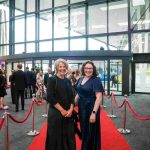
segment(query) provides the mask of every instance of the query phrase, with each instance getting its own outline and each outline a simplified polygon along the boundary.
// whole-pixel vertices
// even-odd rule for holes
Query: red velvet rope
[[[135,112],[128,101],[125,102],[128,104],[129,109],[134,116],[139,120],[150,120],[150,117],[144,118],[145,117],[141,117],[137,114]]]
[[[30,108],[27,115],[26,116],[24,120],[17,120],[10,114],[8,115],[13,121],[17,123],[21,123],[25,122],[28,118],[32,110],[34,103],[34,102],[33,100],[30,106]]]
[[[5,117],[3,116],[0,122],[0,131],[1,129],[5,119]]]
[[[34,100],[37,106],[42,106],[44,104],[45,100],[43,98],[41,102],[38,102],[35,98]]]
[[[112,94],[113,99],[115,104],[117,108],[122,108],[125,103],[125,99],[121,105],[120,105],[117,103],[116,98],[114,94]]]
[[[107,97],[105,90],[104,93],[103,93],[106,98],[109,99],[111,98],[112,94],[112,93],[108,96]]]

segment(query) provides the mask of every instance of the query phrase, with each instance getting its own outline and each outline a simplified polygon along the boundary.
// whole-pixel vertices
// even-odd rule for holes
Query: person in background
[[[26,74],[27,88],[25,90],[25,98],[28,99],[26,98],[32,98],[32,91],[31,87],[32,81],[32,74],[30,70],[29,72],[29,67],[26,67],[25,76]],[[28,96],[29,94],[29,97]]]
[[[16,100],[15,93],[15,87],[13,79],[12,81],[13,74],[15,71],[16,70],[11,70],[11,75],[9,77],[9,81],[11,85],[10,84],[11,92],[12,104],[15,104],[15,98]]]
[[[101,81],[99,77],[97,77],[97,74],[95,65],[90,61],[86,61],[88,62],[83,63],[81,71],[82,72],[82,76],[78,81],[76,86],[76,90],[77,94],[75,98],[75,103],[77,104],[78,102],[79,114],[80,124],[81,128],[82,138],[82,145],[81,150],[101,150],[101,145],[100,140],[101,142],[100,129],[100,104],[102,100],[103,87]]]
[[[75,73],[75,77],[77,81],[81,76],[81,74],[78,68],[77,70],[76,68]]]
[[[33,68],[31,68],[31,81],[32,93],[35,94],[36,92],[36,76],[35,69]]]
[[[3,109],[4,105],[4,96],[7,95],[5,87],[6,83],[6,79],[3,74],[3,72],[0,68],[0,109]]]
[[[22,70],[22,64],[17,64],[17,71],[14,72],[12,77],[12,81],[14,82],[16,94],[16,102],[15,100],[16,108],[16,112],[20,111],[19,110],[19,98],[21,95],[21,106],[23,111],[24,109],[24,104],[25,106],[24,102],[25,104],[24,99],[24,91],[27,86],[26,76],[24,72]]]
[[[75,136],[74,127],[74,123],[72,118],[72,114],[74,105],[74,98],[71,86],[71,81],[65,77],[66,72],[68,68],[68,63],[63,59],[58,59],[55,61],[55,65],[56,75],[49,78],[48,82],[47,93],[47,100],[49,104],[48,119],[47,133],[45,150],[76,150]]]
[[[53,76],[52,75],[52,71],[50,67],[49,67],[46,74],[44,74],[44,84],[47,89],[47,85],[49,77]]]
[[[37,101],[40,101],[38,102],[42,101],[44,92],[44,83],[43,72],[44,71],[40,70],[36,77],[36,85],[37,89],[36,94]]]

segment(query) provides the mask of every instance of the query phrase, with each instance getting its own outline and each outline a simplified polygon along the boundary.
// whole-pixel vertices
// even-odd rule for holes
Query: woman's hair
[[[82,64],[81,72],[83,76],[85,76],[84,69],[87,64],[91,64],[93,67],[93,76],[97,76],[97,74],[96,67],[92,61],[86,61],[86,62]]]
[[[54,66],[57,73],[59,65],[61,63],[63,63],[65,65],[66,69],[68,69],[68,65],[67,61],[61,58],[60,58],[56,60],[54,64]]]

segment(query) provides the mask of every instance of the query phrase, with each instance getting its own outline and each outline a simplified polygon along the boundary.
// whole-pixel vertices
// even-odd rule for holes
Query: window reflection
[[[72,51],[85,50],[86,50],[86,42],[85,38],[81,38],[79,39],[71,39],[70,42],[70,50]]]
[[[35,17],[33,14],[32,16],[28,16],[27,19],[27,41],[31,41],[35,40]]]
[[[54,43],[54,51],[64,51],[68,50],[68,40],[55,40]]]
[[[90,37],[92,38],[88,38],[88,45],[89,43],[88,48],[90,50],[107,50],[107,37]]]
[[[63,11],[55,12],[54,17],[54,36],[55,38],[62,37],[68,37],[68,11],[64,10],[66,11]]]
[[[24,14],[25,10],[25,1],[23,0],[15,0],[15,16],[21,15]]]
[[[26,51],[27,53],[31,53],[35,52],[35,43],[27,43],[26,46]]]
[[[141,64],[143,63],[138,63],[140,64],[136,64],[136,74],[135,81],[136,79],[135,84],[135,91],[138,92],[142,92],[149,93],[150,91],[150,65],[148,62],[147,64],[145,63]]]
[[[52,37],[52,13],[50,12],[43,12],[45,13],[40,13],[39,23],[40,21],[39,30],[39,34],[40,32],[39,37],[41,39],[51,39]]]
[[[51,8],[52,8],[52,0],[40,0],[40,10]]]
[[[72,36],[76,36],[85,34],[85,7],[83,8],[71,9],[70,16],[70,28],[71,30],[70,35]]]
[[[39,52],[45,52],[52,51],[52,41],[42,41],[44,42],[40,42],[39,45]]]
[[[121,1],[113,2],[109,3],[109,19],[108,17],[109,21],[108,19],[109,25],[109,32],[116,32],[123,31],[127,31],[128,27],[128,17],[127,19],[128,13],[127,4],[127,0],[125,0]],[[107,10],[103,8],[102,10],[105,11]]]
[[[131,28],[134,30],[149,29],[150,27],[150,11],[149,7],[150,5],[150,1],[148,0],[143,1],[145,0],[138,1],[132,0],[131,1],[130,5],[131,7],[131,24],[132,22]]]
[[[109,36],[109,50],[124,50],[124,51],[128,50],[128,35],[126,34],[122,34],[124,35],[113,36]]]
[[[15,44],[15,54],[22,54],[24,51],[24,44]]]
[[[149,43],[150,39],[150,33],[141,33],[137,34],[133,34],[132,37],[132,49],[133,53],[150,53],[150,41]]]
[[[25,26],[25,22],[24,17],[23,18],[15,20],[15,42],[23,42],[24,40],[25,28],[24,24]],[[33,33],[31,31],[30,34],[32,36],[31,34]],[[21,35],[20,33],[21,30]]]
[[[106,4],[101,4],[99,5],[89,6],[89,34],[105,33],[107,33],[107,11],[106,11],[107,9],[103,11],[103,8],[106,8]]]

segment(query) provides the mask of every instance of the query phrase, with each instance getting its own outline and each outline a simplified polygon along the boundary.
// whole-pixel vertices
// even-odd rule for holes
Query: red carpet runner
[[[101,115],[101,122],[102,146],[102,150],[131,150],[131,148],[125,139],[117,130],[117,129],[109,117],[108,118],[104,110],[102,108]],[[39,135],[35,137],[33,141],[29,147],[28,146],[28,150],[44,150],[45,141],[46,135],[46,124],[45,122],[41,130]],[[76,139],[77,150],[80,150],[81,142],[78,138],[77,136]]]

